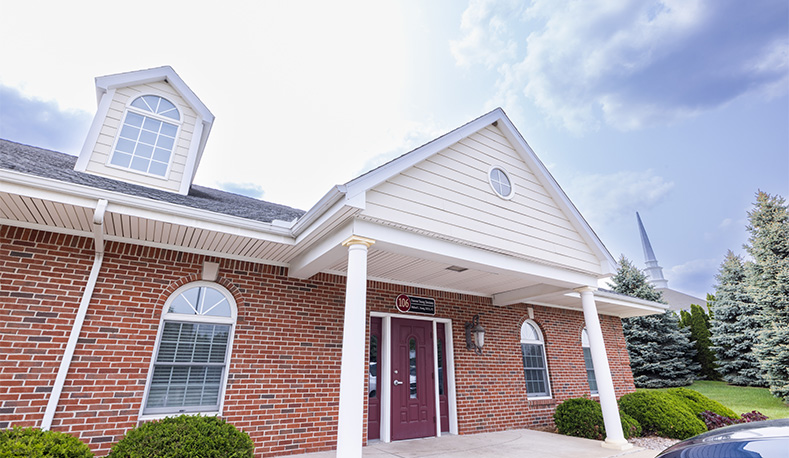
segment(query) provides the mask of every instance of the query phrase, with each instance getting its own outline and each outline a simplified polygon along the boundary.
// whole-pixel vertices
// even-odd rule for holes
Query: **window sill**
[[[540,397],[536,398],[528,398],[528,402],[530,406],[550,406],[555,405],[556,401],[550,397]]]

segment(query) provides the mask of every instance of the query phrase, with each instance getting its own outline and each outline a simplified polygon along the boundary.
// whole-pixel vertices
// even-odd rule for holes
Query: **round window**
[[[511,198],[513,194],[513,186],[506,172],[502,168],[496,167],[492,167],[489,173],[489,183],[496,194],[502,198],[507,199]]]

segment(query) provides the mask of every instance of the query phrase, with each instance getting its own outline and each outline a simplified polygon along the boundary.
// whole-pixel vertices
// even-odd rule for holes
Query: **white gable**
[[[493,251],[598,275],[608,273],[613,267],[613,259],[525,143],[515,142],[520,136],[500,109],[441,138],[447,143],[431,151],[424,151],[430,144],[396,160],[380,169],[349,184],[349,193],[361,182],[367,181],[366,206],[360,217],[364,219],[411,230]],[[489,181],[489,172],[494,167],[502,168],[508,175],[514,188],[513,196],[506,200],[495,193]]]
[[[96,78],[97,95],[99,107],[75,167],[76,170],[120,180],[140,185],[187,195],[203,152],[214,117],[210,112],[169,66]],[[179,114],[177,121],[166,119],[176,130],[166,170],[158,174],[144,173],[113,163],[112,159],[119,142],[119,137],[128,112],[134,110],[130,105],[141,96],[153,96],[162,98],[176,107]]]

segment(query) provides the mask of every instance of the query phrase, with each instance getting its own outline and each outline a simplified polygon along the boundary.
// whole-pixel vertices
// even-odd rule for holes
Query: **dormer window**
[[[109,164],[158,177],[165,177],[170,164],[178,128],[178,124],[172,122],[180,123],[181,117],[179,111],[173,103],[161,97],[154,95],[147,95],[135,98],[128,107]]]

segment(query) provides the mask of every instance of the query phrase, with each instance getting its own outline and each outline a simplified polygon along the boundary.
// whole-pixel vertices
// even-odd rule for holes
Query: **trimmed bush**
[[[619,406],[623,411],[638,421],[645,433],[653,433],[660,436],[678,439],[685,439],[707,431],[705,424],[687,405],[676,397],[662,391],[638,391],[620,397]]]
[[[554,418],[558,433],[602,441],[606,436],[604,422],[601,407],[596,401],[586,398],[573,398],[565,401],[555,409]],[[641,428],[636,420],[620,411],[621,422],[623,431],[626,438],[640,436]]]
[[[711,399],[694,390],[686,388],[673,388],[666,390],[669,394],[678,398],[693,411],[695,415],[700,416],[703,411],[711,411],[721,416],[733,419],[738,419],[741,417],[732,410],[718,402]]]
[[[43,431],[39,429],[14,427],[13,429],[0,431],[0,457],[51,458],[93,458],[94,456],[88,446],[75,437],[68,434],[54,431]]]
[[[621,410],[619,412],[623,431],[625,438],[638,437],[642,436],[642,428],[640,424],[637,420]]]
[[[237,429],[219,417],[182,415],[178,417],[169,417],[157,421],[147,422],[128,432],[123,439],[113,446],[107,458],[136,458],[140,457],[151,458],[163,457],[172,458],[253,458],[253,444],[248,434]]]

